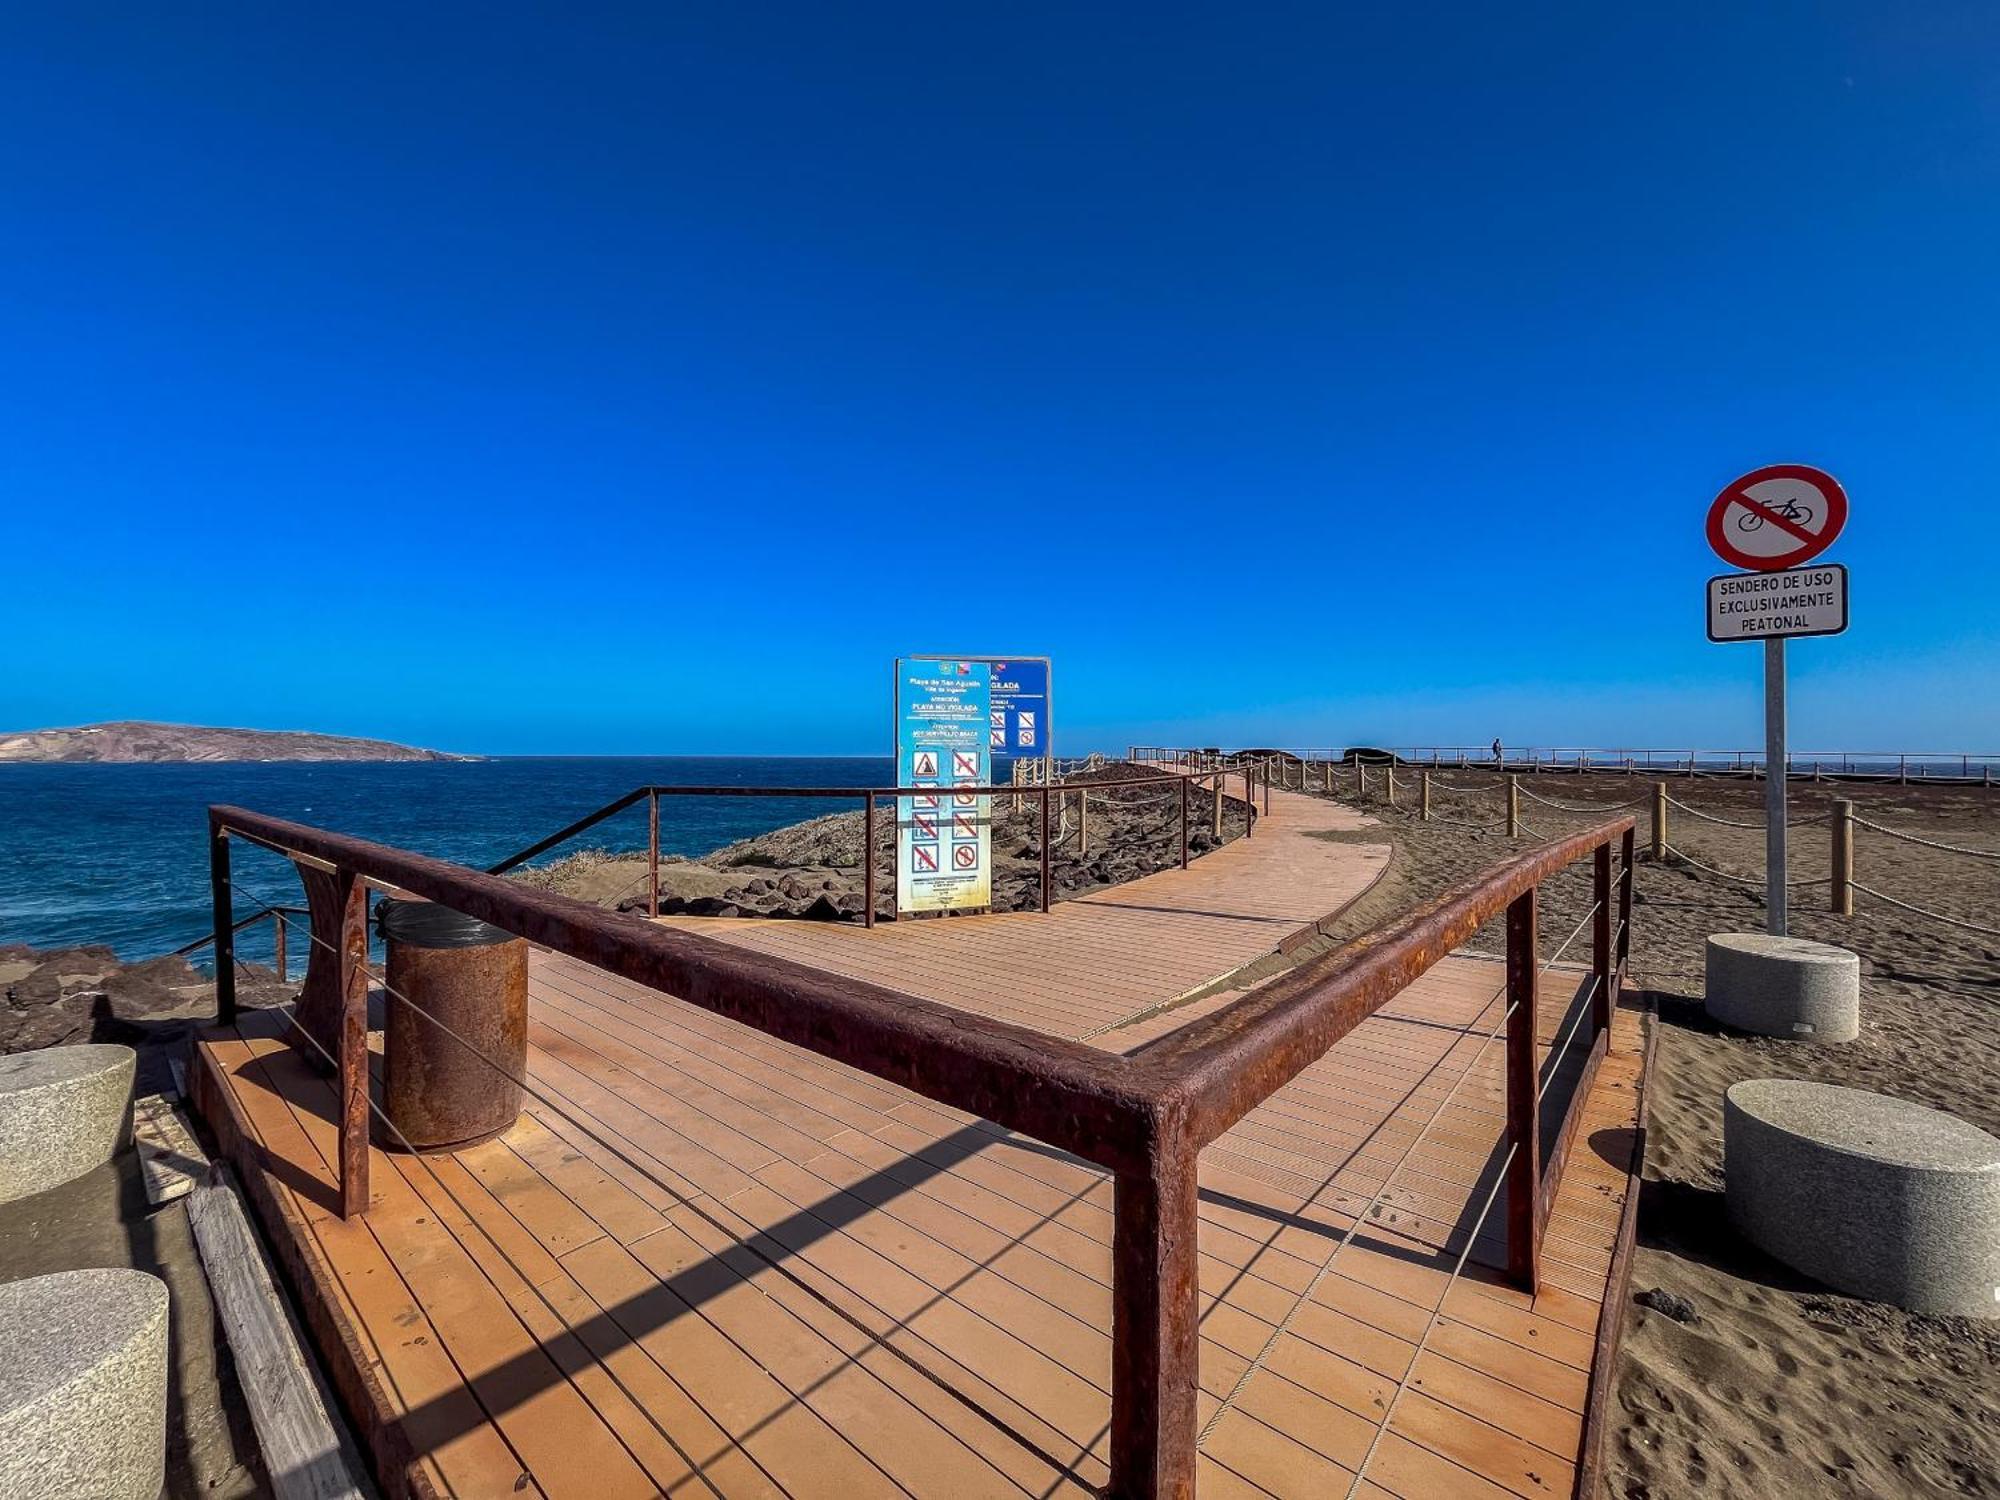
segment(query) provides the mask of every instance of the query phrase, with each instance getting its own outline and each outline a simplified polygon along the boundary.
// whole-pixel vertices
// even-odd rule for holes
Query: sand
[[[1720,1095],[1729,1083],[1749,1077],[1807,1077],[1916,1099],[2000,1133],[2000,941],[1911,916],[1859,895],[1854,919],[1829,914],[1824,885],[1793,893],[1792,931],[1857,950],[1863,962],[1864,1033],[1847,1045],[1793,1043],[1721,1033],[1700,1009],[1704,937],[1717,930],[1761,930],[1765,912],[1755,892],[1688,869],[1641,861],[1636,877],[1632,981],[1658,1005],[1659,1035],[1631,1292],[1604,1453],[1602,1494],[1628,1500],[1689,1496],[1982,1496],[2000,1494],[2000,1322],[1923,1317],[1826,1291],[1740,1243],[1725,1225],[1721,1191]],[[1369,796],[1356,799],[1349,771],[1338,795],[1382,817],[1399,853],[1390,876],[1333,935],[1336,942],[1530,843],[1414,819],[1415,776],[1399,777],[1399,810],[1386,807],[1377,773]],[[2000,862],[1968,860],[1863,830],[1856,844],[1856,879],[1902,899],[2000,927]],[[1833,795],[1853,798],[1862,817],[1961,845],[2000,850],[2000,789],[1847,785],[1792,788],[1793,819],[1823,813]],[[1713,868],[1749,876],[1762,872],[1761,833],[1709,824],[1670,806],[1669,841]],[[1525,791],[1548,800],[1605,805],[1650,796],[1650,783],[1618,775],[1522,776]],[[1456,773],[1435,782],[1434,812],[1469,822],[1498,822],[1505,793],[1492,775]],[[1670,795],[1696,808],[1741,822],[1761,816],[1761,785],[1703,779],[1670,783]],[[1558,942],[1589,906],[1588,875],[1574,873],[1549,887],[1542,922],[1546,943]],[[1791,831],[1795,880],[1828,872],[1829,829],[1823,824]],[[1523,818],[1537,833],[1583,828],[1603,813],[1556,810],[1524,797]],[[1649,809],[1637,807],[1643,850]]]

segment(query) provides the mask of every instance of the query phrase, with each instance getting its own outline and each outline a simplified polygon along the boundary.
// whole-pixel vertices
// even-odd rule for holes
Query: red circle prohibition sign
[[[1848,498],[1838,481],[1824,471],[1807,465],[1779,464],[1756,469],[1725,486],[1709,508],[1706,526],[1710,547],[1728,564],[1755,571],[1776,571],[1799,566],[1825,551],[1841,533],[1848,515]]]

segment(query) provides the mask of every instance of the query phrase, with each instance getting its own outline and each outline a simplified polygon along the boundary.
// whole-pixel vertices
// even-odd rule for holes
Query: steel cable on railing
[[[541,1303],[546,1314],[565,1330],[571,1327],[566,1316],[536,1283],[534,1276],[516,1260],[480,1221],[476,1212],[455,1193],[423,1153],[419,1152],[368,1091],[366,1101],[369,1109],[395,1138],[412,1160],[416,1161],[462,1217],[476,1228],[492,1250]],[[591,1349],[592,1361],[617,1387],[623,1396],[639,1411],[683,1464],[717,1500],[728,1500],[706,1475],[704,1461],[686,1450],[651,1411],[649,1406],[624,1380],[602,1355]],[[290,1028],[305,1039],[338,1075],[340,1061],[297,1019],[297,1001],[280,1007]],[[455,1228],[433,1211],[432,1218],[474,1265],[478,1260]],[[649,1473],[648,1466],[613,1429],[613,1435],[642,1473]],[[317,944],[338,958],[338,951],[314,934],[308,924],[304,929],[308,941]],[[499,1069],[498,1064],[463,1039],[451,1034],[477,1056]],[[274,913],[279,921],[294,925],[289,918]],[[408,1004],[407,998],[398,994],[397,998]],[[384,990],[395,993],[384,981]],[[662,1370],[672,1380],[672,1373]]]
[[[598,1114],[573,1100],[558,1103],[495,1059],[489,1056],[428,1010],[418,1005],[388,983],[386,977],[364,963],[361,968],[369,978],[379,983],[384,992],[393,997],[456,1042],[475,1057],[521,1088],[524,1093],[556,1115],[573,1121],[602,1148],[671,1196],[679,1206],[695,1214],[742,1249],[750,1253],[840,1318],[887,1353],[899,1359],[912,1370],[928,1379],[980,1416],[993,1420],[1026,1448],[1058,1470],[1067,1471],[1072,1467],[1056,1455],[1046,1451],[1024,1434],[1016,1431],[938,1378],[932,1372],[814,1287],[788,1272],[779,1262],[762,1251],[743,1233],[706,1210],[700,1204],[636,1162],[583,1120],[588,1120],[604,1130],[617,1134],[617,1128]],[[338,1072],[338,1063],[321,1043],[296,1021],[295,1002],[287,1019]],[[415,1149],[370,1096],[369,1107],[397,1137],[406,1150],[415,1155]],[[479,1225],[481,1233],[515,1272],[532,1286],[532,1282],[525,1271],[506,1254],[483,1225]],[[933,1287],[933,1301],[949,1299],[949,1295],[987,1265],[983,1263],[964,1275],[951,1289]],[[593,1356],[634,1405],[646,1410],[638,1398],[610,1368],[604,1365],[601,1356]],[[439,1185],[460,1212],[477,1225],[477,1218],[440,1180]],[[312,933],[309,926],[304,930],[308,941],[338,957],[337,951],[323,939]],[[570,1326],[560,1311],[542,1297],[551,1316],[566,1329]],[[259,901],[232,880],[230,885],[253,902]],[[725,1500],[704,1477],[704,1483],[719,1500]],[[662,1430],[662,1436],[680,1453],[680,1447]],[[1080,1190],[1072,1201],[1080,1201],[1091,1189]],[[698,1468],[694,1460],[682,1453],[691,1468]],[[435,1180],[438,1176],[425,1160],[426,1169]],[[659,1426],[648,1412],[648,1420]],[[551,985],[563,994],[571,993]],[[672,1372],[664,1372],[672,1379]]]
[[[1359,1492],[1368,1469],[1390,1427],[1398,1404],[1411,1382],[1418,1363],[1428,1347],[1428,1340],[1433,1334],[1502,1186],[1506,1182],[1508,1170],[1519,1149],[1518,1143],[1511,1145],[1500,1163],[1492,1186],[1478,1216],[1469,1228],[1456,1264],[1413,1349],[1412,1354],[1354,1475],[1347,1493],[1347,1500],[1353,1500]]]
[[[1975,858],[2000,861],[2000,851],[1976,849],[1947,843],[1898,830],[1856,815],[1851,818],[1855,825],[1912,843],[1946,852]]]
[[[1484,1035],[1473,1055],[1367,1204],[1353,1216],[1350,1226],[1268,1338],[1198,1434],[1196,1446],[1199,1450],[1267,1360],[1300,1311],[1311,1299],[1334,1264],[1389,1193],[1396,1180],[1491,1045],[1501,1034],[1521,1003],[1517,1001],[1506,1007],[1496,1025]],[[1537,966],[1538,979],[1560,958],[1595,915],[1602,902],[1595,902],[1557,949]],[[1474,1025],[1506,994],[1506,981],[1476,1011],[1467,1026]]]
[[[2000,937],[2000,929],[1977,924],[1905,902],[1857,881],[1852,883],[1852,888],[1909,913],[1944,922],[1950,925],[1984,935]]]

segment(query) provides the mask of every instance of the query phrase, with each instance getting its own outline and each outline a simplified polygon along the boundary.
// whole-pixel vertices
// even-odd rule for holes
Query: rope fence
[[[1669,819],[1677,815],[1698,824],[1762,834],[1765,821],[1735,818],[1695,806],[1671,794],[1668,781],[1656,780],[1648,794],[1615,802],[1578,802],[1548,797],[1522,784],[1522,777],[1514,772],[1474,789],[1443,779],[1453,768],[1354,760],[1300,761],[1293,772],[1298,790],[1382,803],[1423,821],[1484,836],[1541,839],[1554,835],[1521,816],[1524,801],[1561,815],[1601,816],[1650,807],[1650,838],[1646,841],[1654,864],[1674,863],[1748,893],[1762,893],[1766,879],[1738,874],[1699,857],[1669,838]],[[1831,870],[1827,875],[1786,880],[1787,890],[1827,889],[1829,912],[1852,918],[1856,892],[1903,911],[1972,933],[2000,937],[1998,928],[1900,899],[1854,878],[1856,833],[1862,830],[1942,853],[1981,862],[2000,862],[2000,849],[1979,848],[1925,836],[1858,815],[1850,798],[1835,798],[1830,809],[1787,819],[1786,829],[1828,827]],[[1502,795],[1502,816],[1492,821],[1449,815],[1438,806],[1440,791],[1454,794],[1453,812],[1467,811],[1466,801],[1483,797],[1489,789]],[[1416,780],[1416,798],[1398,792]],[[1698,770],[1694,775],[1707,780],[1712,773]],[[1725,771],[1713,779],[1730,779]]]

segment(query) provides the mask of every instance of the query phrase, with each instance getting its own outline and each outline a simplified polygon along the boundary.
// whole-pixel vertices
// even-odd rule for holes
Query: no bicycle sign
[[[1788,927],[1786,782],[1788,773],[1785,641],[1800,636],[1839,634],[1847,628],[1847,569],[1837,564],[1808,565],[1838,539],[1847,519],[1848,499],[1841,485],[1828,473],[1806,465],[1778,464],[1756,469],[1726,485],[1709,506],[1705,530],[1712,549],[1726,562],[1747,571],[1709,579],[1707,590],[1709,639],[1716,641],[1761,640],[1765,646],[1766,741],[1765,760],[1767,926],[1772,935],[1785,935]]]
[[[1824,552],[1839,535],[1847,519],[1848,503],[1844,490],[1830,474],[1806,465],[1778,464],[1754,470],[1724,488],[1711,505],[1707,519],[1707,537],[1714,551],[1728,564],[1755,571],[1777,571],[1797,567]]]

